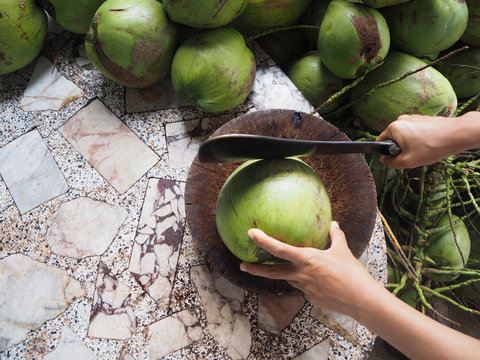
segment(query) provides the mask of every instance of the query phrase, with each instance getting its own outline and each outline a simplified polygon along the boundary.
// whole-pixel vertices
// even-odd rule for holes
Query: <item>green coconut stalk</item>
[[[164,0],[163,3],[166,11],[171,19],[176,22],[193,27],[200,28],[214,28],[224,26],[240,15],[247,5],[248,0],[205,0],[201,1],[195,0]]]
[[[457,97],[449,81],[438,70],[428,67],[395,83],[378,89],[371,95],[353,105],[352,110],[368,128],[381,132],[401,114],[415,114],[437,116],[452,116],[457,108]],[[423,61],[411,55],[396,51],[391,51],[382,65],[368,74],[363,81],[351,90],[350,101],[362,96],[378,84],[383,83],[426,65]]]
[[[411,0],[362,0],[363,3],[367,5],[375,8],[379,8],[396,5],[410,1]]]
[[[3,1],[0,6],[0,75],[10,73],[24,67],[34,60],[40,52],[43,46],[47,30],[47,18],[46,13],[35,4],[34,0],[30,0],[14,1]]]
[[[344,0],[333,0],[328,7],[319,31],[317,46],[323,63],[334,75],[346,79],[353,79],[378,66],[388,53],[390,42],[389,30],[383,16],[376,10],[361,4],[351,3]]]
[[[144,87],[152,84],[166,76],[169,72],[172,59],[177,46],[177,27],[168,19],[161,3],[155,0],[139,0],[134,2],[127,0],[107,0],[97,10],[86,37],[85,45],[87,56],[97,70],[110,79],[122,85],[130,87]]]
[[[246,7],[239,17],[234,20],[231,25],[244,34],[254,34],[259,33],[271,28],[292,24],[300,18],[310,4],[311,0],[248,0],[248,3]]]
[[[468,10],[468,22],[467,27],[461,38],[462,41],[470,45],[476,46],[480,46],[480,0],[469,0],[465,2],[467,2]]]
[[[448,214],[444,214],[438,221],[435,227],[440,229],[432,233],[427,239],[429,244],[425,250],[425,256],[431,258],[440,266],[450,267],[454,269],[461,269],[465,267],[470,254],[471,242],[467,227],[457,216],[452,215],[451,220]],[[430,278],[439,281],[451,281],[457,278],[460,274],[454,275],[447,274],[443,275],[433,274],[424,274]],[[449,227],[453,225],[453,228]]]
[[[292,64],[287,71],[287,75],[309,102],[316,108],[322,104],[346,85],[346,81],[334,75],[322,64],[318,51],[313,51],[304,55]],[[323,109],[322,112],[328,112],[337,108],[345,98],[344,96],[337,99]]]
[[[172,64],[171,71],[172,83],[177,94],[188,103],[195,105],[208,112],[219,112],[233,108],[244,101],[252,89],[256,71],[255,58],[246,45],[243,37],[238,31],[231,27],[225,27],[216,29],[203,31],[190,37],[182,43],[176,52]]]
[[[385,8],[383,13],[390,29],[392,44],[398,49],[416,56],[426,55],[447,49],[458,41],[464,32],[466,28],[468,20],[468,9],[465,0],[413,0],[402,4]]]
[[[49,14],[51,16],[56,20],[58,24],[68,31],[80,34],[86,34],[97,9],[106,0],[39,0],[38,2],[42,5]]]
[[[470,48],[465,51],[453,56],[446,60],[439,63],[436,67],[451,83],[458,98],[468,98],[472,97],[480,92],[480,48]]]

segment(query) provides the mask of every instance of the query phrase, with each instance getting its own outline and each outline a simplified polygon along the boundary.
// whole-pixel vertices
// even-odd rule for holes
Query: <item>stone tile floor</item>
[[[85,56],[81,37],[52,27],[40,57],[24,69],[0,78],[0,359],[367,359],[376,337],[353,319],[314,307],[301,296],[268,296],[249,293],[209,270],[185,222],[184,192],[187,173],[200,144],[218,127],[241,114],[262,109],[281,108],[310,111],[311,107],[285,75],[255,43],[250,44],[257,60],[257,74],[254,89],[245,103],[230,111],[219,114],[208,114],[185,104],[176,97],[168,79],[146,89],[126,89],[106,79],[96,71]],[[379,219],[362,261],[378,282],[386,283],[386,256],[383,230]]]

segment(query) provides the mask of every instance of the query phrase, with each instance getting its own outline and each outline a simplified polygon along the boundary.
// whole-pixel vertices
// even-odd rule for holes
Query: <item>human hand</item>
[[[293,286],[303,291],[311,303],[318,307],[325,308],[345,314],[353,316],[362,309],[362,302],[369,287],[381,286],[370,275],[366,269],[353,255],[348,247],[344,234],[336,222],[332,222],[330,233],[331,246],[325,250],[321,250],[313,248],[293,246],[274,239],[258,229],[250,229],[248,235],[255,243],[275,256],[291,261],[286,265],[267,265],[248,263],[243,262],[240,266],[242,270],[254,275],[266,277],[272,279],[280,279],[285,280]]]
[[[463,146],[465,145],[463,141],[457,141],[456,134],[461,128],[462,118],[452,118],[433,116],[411,115],[401,115],[393,122],[378,136],[377,141],[389,139],[395,140],[403,150],[397,157],[384,156],[380,156],[380,161],[390,168],[412,168],[425,165],[428,165],[441,160],[459,151],[464,150]]]

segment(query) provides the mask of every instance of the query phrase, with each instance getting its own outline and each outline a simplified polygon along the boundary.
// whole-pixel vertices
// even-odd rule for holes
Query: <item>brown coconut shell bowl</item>
[[[241,260],[231,253],[223,243],[216,227],[215,214],[217,197],[226,179],[241,163],[237,162],[225,163],[201,163],[196,155],[188,174],[185,193],[186,219],[194,240],[204,255],[211,270],[219,273],[231,282],[244,289],[255,293],[285,295],[299,293],[296,289],[283,280],[275,280],[254,276],[241,271],[239,267]],[[376,191],[372,175],[362,154],[351,154],[333,155],[321,154],[300,158],[313,168],[323,181],[331,202],[333,220],[337,221],[344,232],[351,251],[358,258],[363,253],[372,236],[377,214]],[[237,117],[217,129],[212,136],[234,133],[260,135],[309,140],[350,141],[348,137],[337,128],[320,117],[292,110],[275,109],[253,112]]]

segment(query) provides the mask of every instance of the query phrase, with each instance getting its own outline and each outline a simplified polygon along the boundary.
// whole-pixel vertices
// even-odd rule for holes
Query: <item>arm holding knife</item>
[[[267,235],[258,229],[250,229],[248,235],[256,244],[276,256],[291,261],[288,265],[268,265],[241,263],[241,270],[254,275],[275,279],[283,279],[304,292],[312,304],[351,316],[411,359],[477,359],[480,352],[480,341],[444,325],[419,312],[392,294],[372,277],[365,268],[353,255],[349,249],[343,232],[336,222],[332,222],[330,233],[331,246],[325,250],[292,246],[279,241]],[[480,112],[470,112],[456,118],[437,117],[414,115],[402,115],[395,121],[379,136],[377,140],[394,139],[404,151],[396,157],[381,156],[381,160],[390,168],[408,168],[431,164],[455,153],[480,146]]]
[[[412,168],[433,163],[443,159],[453,154],[480,146],[480,112],[476,111],[472,111],[456,118],[432,116],[412,115],[400,115],[397,120],[393,122],[378,136],[377,140],[382,141],[388,139],[392,139],[396,141],[402,149],[402,153],[395,157],[381,156],[380,159],[384,164],[391,168]]]

